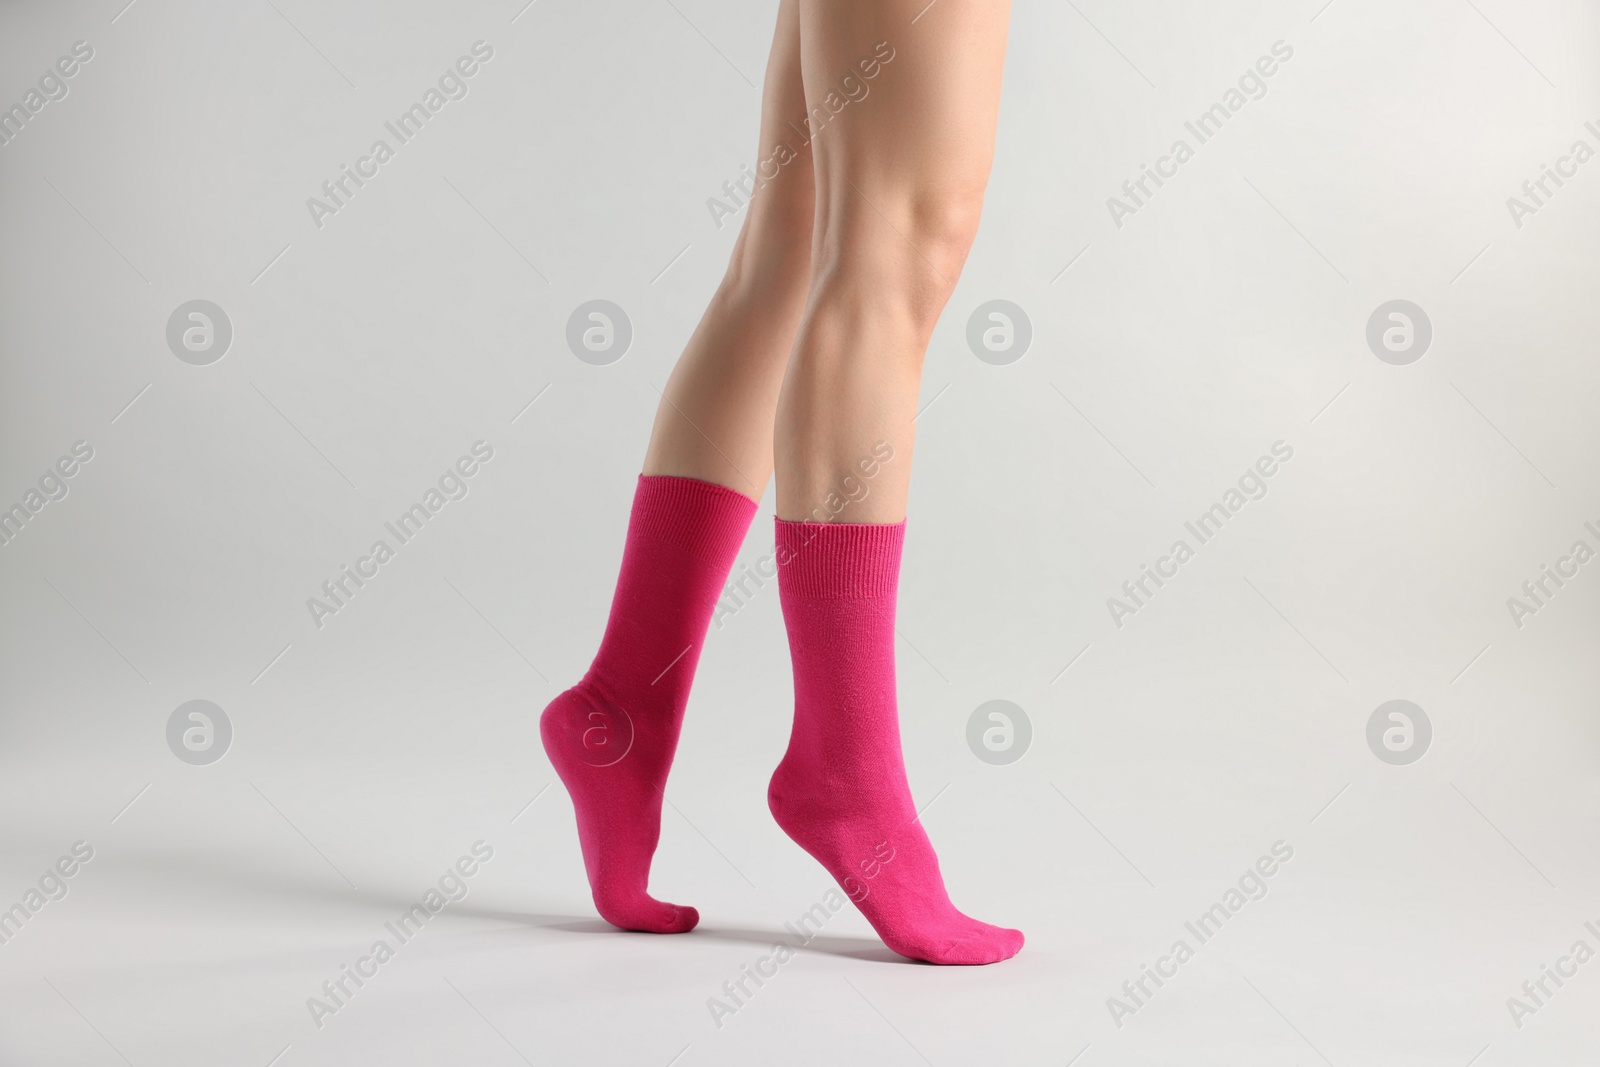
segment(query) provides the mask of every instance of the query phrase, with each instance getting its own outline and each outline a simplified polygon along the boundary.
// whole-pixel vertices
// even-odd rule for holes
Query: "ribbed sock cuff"
[[[736,491],[714,483],[684,477],[640,474],[630,519],[630,537],[641,537],[675,546],[709,560],[729,561],[736,555],[743,542],[758,506],[756,502]]]
[[[897,586],[906,522],[890,524],[792,522],[776,518],[775,542],[780,586],[790,594],[827,599],[867,599],[894,594]]]

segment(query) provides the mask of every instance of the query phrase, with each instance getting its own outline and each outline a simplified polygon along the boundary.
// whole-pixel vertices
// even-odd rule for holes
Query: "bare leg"
[[[928,0],[801,0],[802,52],[807,103],[824,108],[847,74],[862,79],[871,92],[836,115],[812,143],[818,191],[814,261],[808,306],[779,401],[776,442],[779,517],[801,521],[851,476],[880,440],[892,445],[894,456],[873,479],[870,495],[847,511],[851,522],[895,522],[905,517],[916,405],[926,344],[959,274],[976,231],[993,152],[1009,11],[1008,0],[940,0],[911,24]],[[892,56],[869,82],[859,64],[877,51]]]
[[[717,483],[759,500],[772,473],[772,426],[784,370],[804,306],[811,253],[815,198],[811,151],[788,125],[806,114],[801,79],[799,0],[782,0],[764,86],[758,161],[773,161],[758,168],[761,184],[752,197],[725,276],[670,377],[658,411],[644,465],[644,474],[686,477]],[[788,150],[773,155],[780,144]]]

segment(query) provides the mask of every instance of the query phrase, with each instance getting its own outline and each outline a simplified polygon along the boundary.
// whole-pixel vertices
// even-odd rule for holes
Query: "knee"
[[[947,288],[944,295],[948,296],[960,274],[977,233],[983,206],[984,187],[980,182],[921,193],[910,200],[907,212],[907,237],[914,243]]]
[[[977,232],[982,209],[983,186],[982,182],[879,194],[846,187],[838,202],[829,206],[813,259],[813,289],[835,287],[857,290],[897,307],[921,333],[930,333],[957,282]]]
[[[750,289],[769,292],[773,287],[788,288],[804,291],[809,271],[816,209],[814,190],[810,182],[795,174],[790,181],[774,181],[758,189],[748,202],[748,213],[730,258],[726,284],[737,290]]]

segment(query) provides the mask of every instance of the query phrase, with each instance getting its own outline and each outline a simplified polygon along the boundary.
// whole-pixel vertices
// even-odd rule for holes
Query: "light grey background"
[[[97,0],[0,9],[0,105],[9,106],[80,39],[95,55],[0,153],[0,502],[9,508],[79,439],[95,456],[0,554],[0,908],[81,839],[95,854],[0,952],[0,1063],[17,1064],[676,1063],[1188,1064],[1588,1064],[1600,1035],[1600,962],[1590,962],[1519,1028],[1506,1004],[1600,920],[1596,561],[1518,628],[1505,602],[1600,520],[1597,320],[1600,160],[1591,160],[1519,228],[1505,201],[1600,123],[1600,12],[1582,1],[1017,2],[993,179],[980,238],[928,355],[899,619],[900,688],[911,780],[958,906],[1029,934],[1017,960],[988,969],[937,969],[900,962],[846,912],[719,1029],[706,1005],[832,883],[771,824],[763,790],[787,739],[791,684],[774,586],[711,635],[673,778],[652,888],[705,916],[687,938],[612,934],[592,915],[567,798],[538,746],[537,711],[585,668],[603,624],[656,394],[719,276],[737,228],[715,226],[705,201],[754,159],[758,95],[776,4],[698,0],[437,4]],[[469,889],[318,1029],[305,1003],[480,838],[495,849]],[[317,629],[304,603],[480,439],[495,457],[345,608]],[[495,50],[468,86],[319,230],[304,204],[479,39]],[[1138,614],[1115,626],[1106,603],[1280,439],[1294,457]],[[1107,1004],[1278,840],[1295,850],[1269,887],[1119,1028]],[[1115,226],[1106,203],[1280,39],[1294,56],[1138,213]],[[567,316],[591,298],[623,306],[635,333],[622,361],[591,367],[566,350]],[[221,361],[193,367],[167,349],[168,315],[193,298],[222,306],[235,336]],[[1367,718],[1388,699],[1415,701],[1434,726],[1425,757],[1393,767],[1366,747]],[[995,298],[1026,309],[1034,339],[1020,362],[991,366],[966,346],[968,315]],[[1368,315],[1394,298],[1416,302],[1434,327],[1423,359],[1393,367],[1366,348]],[[1024,707],[1034,736],[1022,760],[991,766],[967,748],[968,717],[994,698]],[[224,759],[191,766],[167,748],[168,717],[196,698],[224,708],[234,734]],[[751,562],[771,548],[770,492],[743,553]],[[908,51],[950,0],[941,0],[891,42]]]

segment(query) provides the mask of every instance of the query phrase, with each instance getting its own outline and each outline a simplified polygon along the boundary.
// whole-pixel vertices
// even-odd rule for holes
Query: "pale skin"
[[[775,471],[779,519],[893,524],[905,518],[923,359],[934,326],[954,288],[976,232],[993,155],[1009,14],[1008,0],[781,0],[763,93],[758,159],[767,160],[781,141],[795,153],[751,198],[724,277],[666,385],[642,473],[700,479],[758,498]],[[862,463],[883,455],[883,441],[893,453],[864,484]],[[809,112],[820,129],[805,145],[796,129]],[[851,501],[834,515],[823,503],[843,497]],[[877,61],[876,74],[868,79],[861,61]]]

